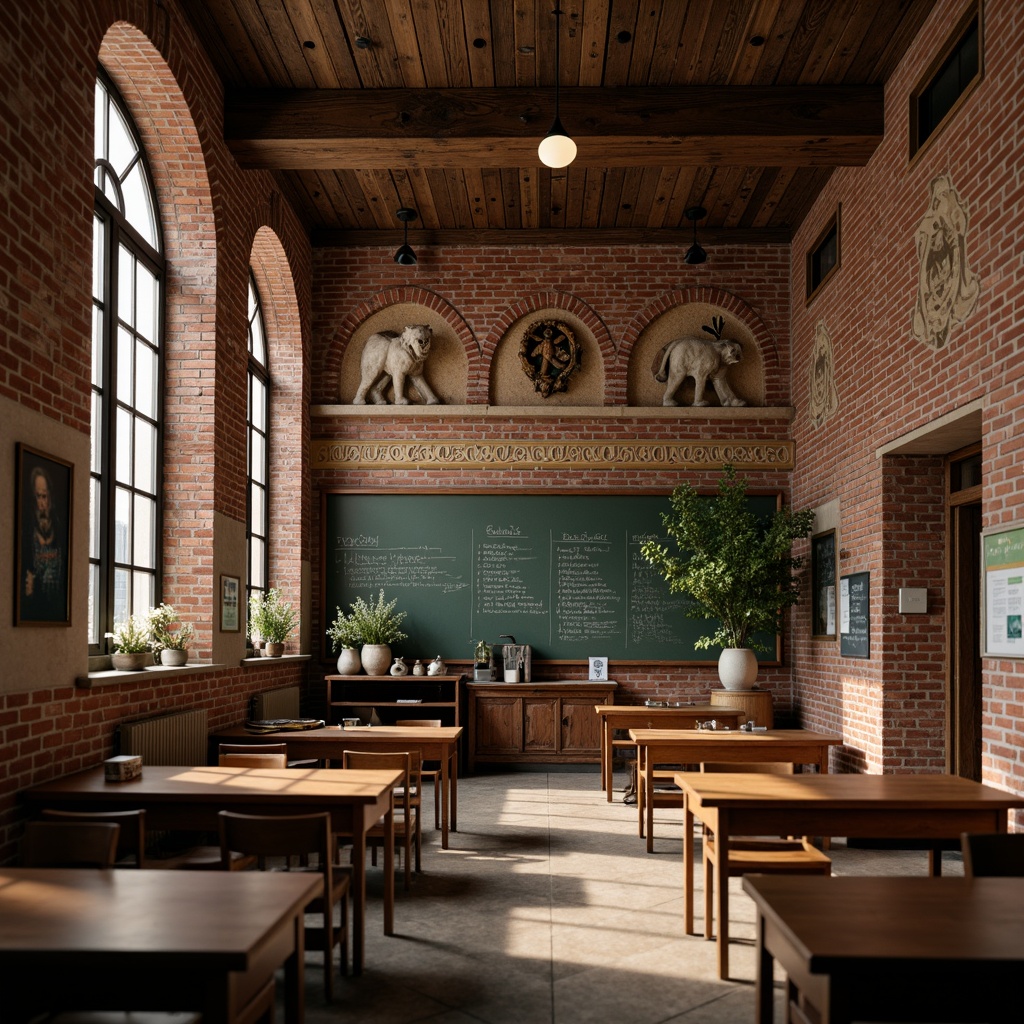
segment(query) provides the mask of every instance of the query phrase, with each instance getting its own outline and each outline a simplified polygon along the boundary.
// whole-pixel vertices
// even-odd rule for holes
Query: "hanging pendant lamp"
[[[396,210],[396,217],[404,223],[404,242],[395,253],[393,258],[396,263],[404,266],[415,265],[417,261],[416,252],[408,245],[408,228],[409,222],[416,219],[418,215],[415,209],[403,207]]]
[[[577,154],[577,145],[566,133],[560,119],[559,108],[560,46],[560,18],[563,13],[559,7],[552,12],[556,19],[555,78],[555,110],[554,119],[548,133],[540,143],[538,149],[538,155],[542,163],[553,169],[561,169],[571,164]]]
[[[707,212],[702,206],[693,206],[685,210],[685,217],[693,222],[693,241],[684,257],[684,263],[694,265],[706,263],[707,257],[706,252],[697,240],[697,222],[706,216]]]

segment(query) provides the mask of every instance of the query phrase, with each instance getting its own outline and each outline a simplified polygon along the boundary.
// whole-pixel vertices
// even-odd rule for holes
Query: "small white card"
[[[589,681],[608,681],[608,661],[606,657],[589,657]]]

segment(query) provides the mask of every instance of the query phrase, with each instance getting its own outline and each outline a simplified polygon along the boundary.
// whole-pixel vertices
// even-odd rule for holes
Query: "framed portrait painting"
[[[73,464],[18,442],[16,455],[15,576],[14,625],[67,626],[71,625],[71,597]]]
[[[228,575],[221,575],[221,632],[241,632],[239,599],[240,591],[240,577]]]

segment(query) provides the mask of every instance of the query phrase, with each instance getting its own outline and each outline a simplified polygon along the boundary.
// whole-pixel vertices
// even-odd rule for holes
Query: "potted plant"
[[[279,657],[283,655],[285,644],[296,628],[298,621],[298,615],[289,603],[282,601],[279,592],[273,588],[263,592],[255,592],[250,596],[249,609],[250,628],[253,634],[258,634],[266,645],[266,657]]]
[[[123,622],[115,625],[114,631],[105,635],[113,639],[113,651],[110,662],[115,670],[140,670],[153,663],[153,647],[149,622],[146,616],[132,614]]]
[[[689,597],[688,616],[718,621],[714,630],[695,641],[696,650],[720,646],[719,675],[726,689],[748,689],[756,681],[757,663],[754,650],[770,650],[756,634],[780,632],[784,610],[799,600],[799,581],[795,573],[803,561],[791,555],[792,542],[810,533],[814,518],[813,510],[777,509],[766,523],[758,519],[746,501],[746,482],[737,478],[733,466],[727,466],[714,499],[703,498],[688,483],[676,487],[671,497],[671,510],[661,516],[664,527],[679,550],[675,553],[656,541],[645,542],[640,549],[644,558],[660,572],[672,592]]]
[[[345,615],[339,607],[334,621],[327,632],[335,644],[335,649],[361,645],[361,665],[368,675],[383,675],[387,673],[392,659],[391,644],[406,639],[407,635],[399,628],[407,613],[394,611],[398,599],[385,603],[384,589],[380,589],[376,603],[371,604],[358,595],[350,606],[351,612]],[[339,657],[339,673],[350,674],[341,671],[341,661]]]
[[[193,626],[180,620],[173,607],[162,602],[158,607],[149,611],[148,620],[152,641],[152,648],[160,664],[166,666],[181,666],[187,664],[188,654],[188,645],[194,634]]]
[[[346,615],[339,606],[336,610],[336,616],[326,632],[332,643],[333,651],[338,654],[337,668],[339,675],[355,675],[361,671],[361,660],[358,648],[362,645],[362,633],[353,616]]]

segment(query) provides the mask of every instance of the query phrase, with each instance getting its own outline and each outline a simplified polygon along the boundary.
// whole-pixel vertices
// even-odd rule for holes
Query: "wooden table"
[[[997,1021],[1010,1019],[1019,1007],[1020,980],[1024,966],[1024,878],[931,878],[746,876],[742,886],[758,906],[757,941],[756,1024],[770,1024],[773,1018],[772,961],[777,959],[788,974],[788,997],[818,1009],[822,1024],[845,1024],[852,1021]]]
[[[719,707],[708,704],[689,704],[669,707],[638,705],[595,705],[595,710],[601,720],[601,783],[610,803],[613,798],[613,761],[614,753],[613,740],[615,730],[667,728],[694,729],[697,723],[714,719],[721,724],[735,727],[740,724],[740,710],[735,708]]]
[[[222,809],[251,814],[301,814],[330,812],[334,831],[352,834],[353,971],[360,974],[363,962],[366,896],[365,832],[383,816],[385,823],[384,862],[384,932],[390,935],[394,930],[394,859],[392,789],[401,779],[400,771],[366,771],[327,769],[298,770],[225,767],[177,767],[145,765],[141,777],[123,783],[105,782],[103,766],[45,782],[20,794],[34,812],[46,808],[90,810],[146,809],[146,826],[152,829],[218,831],[218,812]]]
[[[1006,832],[1009,809],[1024,807],[1024,798],[972,781],[948,775],[911,775],[813,774],[788,776],[746,773],[704,774],[680,772],[675,778],[686,794],[683,835],[684,883],[684,922],[686,933],[693,933],[693,823],[695,816],[713,831],[719,854],[714,876],[720,978],[728,978],[728,879],[722,870],[727,861],[730,836],[796,835],[941,840],[956,839],[963,832]],[[941,871],[941,859],[932,852],[931,872]]]
[[[630,729],[630,735],[638,744],[638,774],[637,799],[639,836],[646,836],[647,852],[653,852],[653,801],[646,800],[646,793],[653,792],[655,764],[677,763],[697,765],[702,762],[790,762],[803,765],[815,765],[820,773],[828,772],[828,747],[843,744],[842,736],[799,729],[747,733],[735,730]]]
[[[258,734],[250,733],[241,725],[210,735],[213,742],[287,743],[289,757],[295,759],[307,758],[336,762],[340,768],[344,749],[387,752],[419,751],[423,760],[439,762],[441,771],[442,827],[442,849],[449,849],[449,829],[457,831],[458,746],[463,732],[463,727],[439,727],[361,726],[355,727],[329,726],[319,729]]]
[[[0,873],[0,988],[3,992],[3,1021],[25,1021],[41,1011],[78,1010],[201,1011],[204,1024],[227,1024],[274,978],[275,969],[285,965],[285,1024],[302,1024],[304,1018],[303,911],[323,886],[319,877],[301,873],[193,872],[186,877],[174,871],[28,868],[1,868]]]

